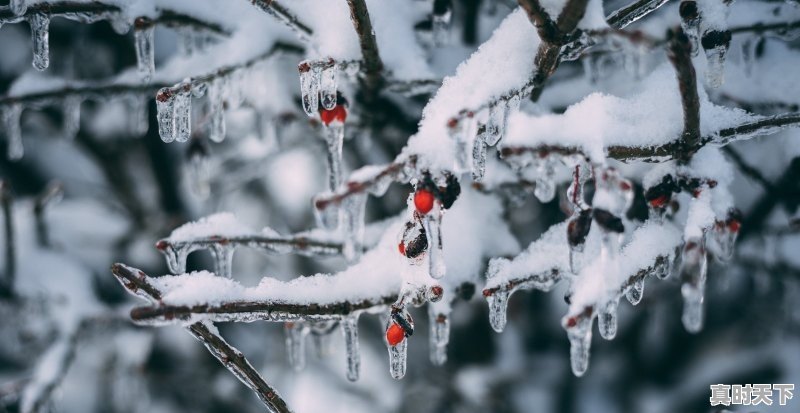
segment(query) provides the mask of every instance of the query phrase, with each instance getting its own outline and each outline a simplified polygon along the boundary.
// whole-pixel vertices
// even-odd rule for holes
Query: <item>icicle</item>
[[[641,277],[634,280],[630,287],[625,291],[625,295],[628,301],[633,305],[637,305],[641,300],[643,296],[644,282],[644,278]]]
[[[305,323],[301,321],[296,322],[289,322],[285,323],[286,342],[287,354],[289,362],[292,367],[295,371],[301,371],[305,367],[306,361],[306,351],[305,346],[306,340],[309,330]]]
[[[165,256],[168,267],[172,274],[182,274],[186,272],[186,262],[190,249],[183,247],[175,248],[172,244],[167,244],[159,248]]]
[[[684,302],[682,321],[686,330],[692,333],[697,333],[702,329],[703,319],[703,306],[707,267],[707,257],[706,252],[700,240],[693,239],[686,242],[683,250],[681,268],[681,279],[682,283],[681,290]]]
[[[346,351],[347,355],[347,378],[351,381],[355,381],[359,379],[360,359],[357,321],[358,323],[358,315],[348,315],[343,318],[341,322],[342,326],[342,330],[345,338]]]
[[[727,262],[732,258],[736,239],[738,235],[740,224],[738,217],[741,214],[737,212],[732,212],[726,221],[717,222],[707,238],[708,246],[717,260],[721,262]]]
[[[545,203],[550,202],[555,196],[555,183],[554,179],[555,171],[555,160],[552,158],[556,155],[547,155],[544,157],[540,158],[535,161],[535,166],[536,176],[534,194],[540,202]]]
[[[12,13],[16,16],[20,16],[24,14],[27,10],[28,6],[28,0],[9,0],[9,7]]]
[[[459,120],[454,118],[448,122],[448,134],[451,140],[452,139],[456,146],[456,154],[455,159],[456,163],[455,168],[459,171],[464,171],[468,169],[469,165],[469,156],[467,144],[468,144],[466,119]]]
[[[338,188],[341,183],[342,167],[342,153],[344,134],[344,123],[335,121],[325,127],[324,133],[327,146],[328,176],[329,190],[334,191]]]
[[[321,68],[320,77],[320,91],[322,107],[327,110],[331,110],[336,106],[337,100],[337,79],[338,69],[333,59],[330,59],[325,67]]]
[[[423,225],[425,229],[428,244],[429,270],[429,274],[436,279],[442,278],[446,272],[446,268],[444,259],[442,238],[441,229],[442,212],[441,207],[437,205],[434,209],[424,216],[423,221]]]
[[[447,12],[440,14],[434,14],[432,18],[432,26],[434,42],[435,46],[441,46],[449,44],[450,32],[450,24],[452,13],[449,9]]]
[[[498,333],[502,332],[507,322],[507,309],[509,294],[509,292],[501,288],[486,297],[490,309],[489,318],[491,327]]]
[[[78,132],[80,127],[80,120],[81,98],[77,96],[67,96],[63,102],[63,134],[68,139],[74,139]]]
[[[226,136],[226,128],[224,108],[224,91],[226,87],[226,78],[219,78],[212,81],[208,89],[208,94],[209,114],[210,118],[208,135],[211,140],[215,142],[222,142]]]
[[[478,127],[478,134],[473,144],[472,155],[472,177],[475,182],[481,182],[485,174],[486,165],[487,147],[486,139],[488,125],[484,124],[480,124]]]
[[[344,257],[350,262],[356,261],[361,255],[363,248],[365,209],[367,198],[366,193],[358,193],[350,196],[343,200],[341,210],[343,215],[341,223],[341,227],[344,241],[343,250]]]
[[[210,194],[210,175],[208,158],[205,154],[196,153],[191,156],[187,166],[190,179],[191,187],[192,192],[200,199],[207,199]]]
[[[439,312],[433,305],[428,305],[429,324],[430,328],[429,338],[430,342],[429,347],[430,355],[430,359],[433,364],[439,366],[443,365],[447,359],[447,346],[449,341],[450,327],[450,321],[448,316]]]
[[[148,100],[140,97],[135,96],[130,99],[130,116],[127,118],[129,123],[128,128],[134,136],[139,137],[143,136],[149,131],[149,121]]]
[[[16,160],[21,159],[24,153],[24,149],[22,141],[22,134],[20,122],[23,107],[19,104],[9,104],[2,110],[3,124],[7,141],[7,159],[12,160]]]
[[[320,69],[316,66],[307,61],[303,61],[298,67],[300,72],[301,96],[304,111],[305,111],[308,116],[316,116],[319,105],[320,74]]]
[[[408,312],[403,309],[401,313],[395,313],[397,304],[404,301],[401,293],[401,297],[393,307],[391,316],[386,318],[385,323],[385,328],[386,334],[384,338],[389,352],[390,364],[390,374],[395,379],[399,379],[403,378],[406,372],[408,337],[413,334],[414,326],[413,320]]]
[[[749,36],[741,42],[741,47],[743,68],[745,75],[749,78],[752,76],[754,67],[756,62],[756,57],[758,46],[762,39],[760,36]]]
[[[157,115],[159,130],[159,134],[163,142],[168,143],[174,141],[176,136],[175,125],[175,119],[174,115],[175,109],[175,97],[170,88],[162,88],[158,93],[156,97]]]
[[[725,31],[711,30],[703,34],[702,43],[707,59],[706,80],[709,86],[713,88],[718,88],[724,83],[724,65],[728,48],[730,44],[731,36],[731,32],[726,30]]]
[[[505,132],[505,131],[510,104],[504,101],[497,101],[489,107],[489,112],[486,126],[485,141],[487,145],[494,146],[501,140]],[[519,106],[519,99],[517,96],[516,105]]]
[[[570,318],[566,320],[566,328],[570,345],[570,351],[571,367],[574,374],[579,377],[583,375],[588,368],[592,334],[592,317],[584,315],[577,318]]]
[[[29,22],[32,34],[33,46],[33,65],[35,69],[42,71],[48,68],[49,64],[49,17],[42,13],[35,13],[29,17]]]
[[[174,131],[175,129],[175,140],[178,142],[184,142],[188,141],[191,135],[191,92],[187,91],[179,91],[175,98],[173,121],[175,122]]]
[[[134,32],[137,63],[137,71],[141,80],[146,83],[150,82],[155,71],[154,54],[154,37],[155,25],[150,24],[142,28],[137,28]]]
[[[619,297],[614,297],[605,303],[598,315],[598,326],[601,337],[607,340],[611,340],[616,336],[617,330],[617,314],[619,301]]]
[[[319,227],[330,230],[334,230],[338,227],[341,205],[334,203],[326,204],[324,208],[319,207],[318,199],[321,197],[331,195],[329,194],[320,194],[314,197],[313,202],[314,206],[313,210],[316,222]]]
[[[212,246],[211,250],[215,263],[215,271],[216,275],[228,278],[232,278],[232,267],[233,257],[235,249],[232,245],[225,243],[217,243]]]
[[[310,330],[315,354],[319,358],[327,357],[333,353],[332,333],[337,326],[337,323],[333,321],[319,321],[310,323]]]

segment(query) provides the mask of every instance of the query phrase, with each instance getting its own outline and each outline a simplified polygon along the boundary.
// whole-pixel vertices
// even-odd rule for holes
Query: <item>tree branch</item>
[[[384,81],[382,74],[383,70],[383,64],[379,54],[377,43],[368,10],[367,6],[364,0],[347,0],[350,11],[351,20],[358,37],[364,63],[365,83],[367,95],[372,96],[376,94],[382,86]]]
[[[5,267],[2,282],[0,282],[0,297],[10,297],[14,295],[14,288],[16,268],[16,241],[13,218],[13,199],[11,194],[10,185],[4,179],[0,183],[0,203],[2,206],[4,222],[5,244]]]
[[[209,352],[216,358],[241,381],[257,394],[259,398],[273,413],[289,413],[290,411],[286,403],[280,396],[264,379],[240,351],[226,342],[218,333],[214,327],[202,322],[195,322],[187,327],[188,331],[205,345]],[[115,276],[130,293],[152,302],[161,300],[163,293],[151,282],[149,277],[141,271],[116,263],[112,268],[112,272]]]
[[[261,10],[272,16],[286,25],[297,33],[301,40],[308,41],[313,33],[312,29],[303,23],[285,7],[276,0],[249,0],[252,4]]]
[[[321,211],[331,205],[339,205],[345,199],[351,196],[369,191],[373,188],[383,184],[388,180],[398,182],[405,169],[412,168],[416,166],[417,157],[412,155],[402,161],[395,162],[384,167],[370,178],[358,181],[352,180],[344,183],[336,192],[317,197],[314,201],[314,207]]]
[[[684,162],[688,162],[692,153],[692,148],[696,147],[700,139],[700,104],[697,89],[696,74],[691,59],[691,51],[692,47],[688,37],[683,33],[682,28],[678,27],[668,32],[669,44],[667,50],[669,59],[675,69],[678,80],[683,110],[684,124],[681,141],[686,149],[679,158]]]

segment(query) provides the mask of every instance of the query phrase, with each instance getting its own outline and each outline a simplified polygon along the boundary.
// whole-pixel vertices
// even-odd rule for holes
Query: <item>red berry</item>
[[[429,212],[433,209],[434,203],[435,198],[432,192],[424,189],[420,189],[415,192],[414,199],[414,203],[417,210],[418,211],[423,214],[427,214]]]
[[[741,224],[738,220],[734,219],[730,219],[727,224],[728,228],[731,232],[737,233],[740,230]]]
[[[344,123],[346,119],[347,115],[347,111],[344,105],[338,104],[333,109],[329,110],[324,109],[320,109],[320,116],[321,120],[326,126],[336,121]]]
[[[388,343],[393,347],[397,345],[402,342],[405,338],[405,331],[401,326],[396,323],[392,323],[389,327],[386,332],[386,338]]]
[[[405,244],[402,242],[401,241],[398,245],[398,249],[401,255],[405,256],[406,254],[405,248]]]
[[[577,324],[577,319],[574,317],[570,317],[567,321],[567,327],[575,327]]]
[[[668,195],[662,195],[649,201],[650,206],[654,207],[655,208],[661,208],[665,206],[668,202],[670,198]]]

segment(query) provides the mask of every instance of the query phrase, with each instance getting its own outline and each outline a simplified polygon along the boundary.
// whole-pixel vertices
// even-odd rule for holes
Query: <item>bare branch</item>
[[[57,103],[69,97],[79,97],[86,100],[105,101],[117,98],[133,95],[147,95],[155,93],[159,88],[167,85],[153,84],[124,84],[104,83],[100,82],[96,83],[88,83],[70,82],[63,87],[47,91],[13,96],[8,96],[0,97],[0,106],[5,106],[18,103],[23,104],[27,107],[41,107]]]
[[[691,157],[692,149],[697,146],[700,139],[700,106],[697,88],[696,74],[691,59],[691,51],[692,47],[688,37],[683,33],[682,28],[678,27],[668,32],[669,43],[668,48],[668,56],[676,71],[683,108],[684,124],[682,135],[682,142],[686,149],[680,159],[687,162]]]
[[[415,168],[417,159],[416,156],[411,156],[404,160],[393,163],[386,166],[371,178],[363,181],[349,181],[342,185],[339,190],[331,194],[324,195],[315,199],[314,203],[316,209],[321,210],[327,208],[330,204],[338,205],[345,199],[354,195],[366,192],[387,180],[398,181],[403,174],[403,171],[408,168]]]
[[[627,26],[656,10],[668,2],[670,0],[639,0],[615,11],[608,15],[606,19],[608,24],[612,27],[617,28],[622,28]]]
[[[201,249],[208,249],[215,245],[245,246],[273,253],[278,253],[290,248],[293,253],[312,256],[341,255],[343,247],[341,243],[316,240],[306,235],[299,235],[284,237],[273,237],[257,235],[229,237],[210,236],[181,241],[172,241],[168,239],[162,239],[156,244],[158,249],[163,251],[169,248],[180,249],[186,248]]]
[[[383,71],[383,64],[379,54],[377,43],[368,10],[367,6],[364,0],[347,0],[350,11],[351,20],[358,37],[364,63],[365,83],[368,95],[376,93],[382,85],[383,81],[382,73]]]
[[[50,245],[49,234],[46,221],[44,217],[44,213],[48,206],[59,201],[63,195],[63,187],[59,182],[55,181],[49,184],[42,193],[37,196],[34,203],[34,214],[36,229],[37,244],[43,247],[49,247]]]

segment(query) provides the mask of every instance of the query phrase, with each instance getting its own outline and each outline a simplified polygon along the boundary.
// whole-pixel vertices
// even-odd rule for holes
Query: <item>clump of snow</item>
[[[238,221],[232,213],[222,212],[202,218],[197,221],[187,223],[175,229],[167,239],[172,242],[188,241],[199,238],[214,236],[229,237],[248,235],[255,233],[253,231]]]
[[[598,93],[594,93],[568,108],[564,114],[551,114],[534,116],[518,113],[510,115],[506,137],[501,146],[524,146],[555,145],[581,148],[593,161],[604,162],[606,149],[611,146],[653,147],[665,144],[680,138],[683,126],[683,116],[681,99],[674,70],[666,63],[642,81],[642,89],[630,96],[620,97]],[[700,93],[701,115],[701,133],[705,136],[719,130],[759,118],[742,110],[728,108],[711,103],[701,88]]]

